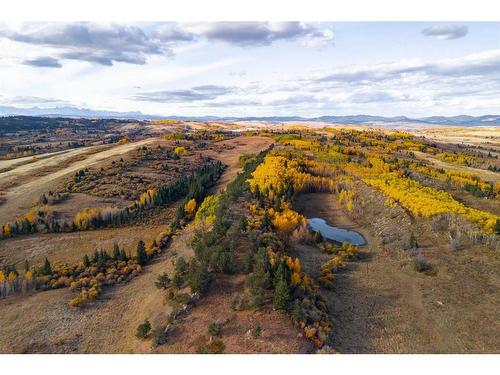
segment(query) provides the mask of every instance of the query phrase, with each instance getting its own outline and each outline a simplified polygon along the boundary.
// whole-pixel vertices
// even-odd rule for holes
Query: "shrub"
[[[143,339],[147,338],[151,330],[151,325],[148,319],[147,318],[144,322],[137,327],[136,336],[138,338]]]
[[[242,264],[242,269],[243,273],[248,274],[253,271],[253,255],[252,251],[248,250],[244,255],[243,257]]]
[[[171,281],[166,273],[165,272],[159,275],[158,275],[156,283],[155,281],[155,286],[159,289],[167,289]]]
[[[424,272],[429,271],[432,269],[432,265],[430,263],[426,258],[421,255],[419,255],[414,258],[412,262],[413,264],[413,268],[418,272]]]
[[[315,233],[313,238],[315,243],[320,243],[324,241],[322,240],[324,240],[322,235],[320,231],[319,231],[315,232]]]
[[[188,270],[188,266],[189,266],[185,259],[183,257],[179,257],[176,262],[175,269],[178,272],[182,274],[186,272]]]
[[[211,323],[208,327],[207,331],[210,336],[219,336],[221,332],[222,328],[222,325],[219,323]]]
[[[184,282],[184,280],[180,272],[177,271],[174,275],[173,279],[172,280],[172,284],[176,289],[180,289],[182,286]]]
[[[264,292],[263,290],[259,288],[260,289],[255,289],[253,292],[253,297],[251,303],[251,307],[258,309],[263,303],[264,298],[263,294]]]
[[[153,343],[155,345],[161,345],[165,343],[166,343],[167,340],[166,339],[165,328],[163,327],[158,327],[152,331]]]
[[[251,334],[253,338],[257,338],[261,336],[261,332],[262,330],[260,326],[261,325],[257,325],[251,332]]]
[[[208,350],[205,346],[199,345],[198,347],[197,345],[196,352],[198,354],[209,354]]]
[[[412,232],[410,236],[409,243],[409,248],[412,249],[417,249],[419,247],[418,242],[413,232]]]
[[[236,311],[238,306],[239,299],[236,297],[231,300],[230,305],[231,310]]]
[[[457,236],[458,237],[451,238],[450,245],[450,249],[453,251],[455,251],[459,249],[461,245],[461,242],[459,237]]]
[[[212,354],[221,354],[223,353],[225,349],[225,345],[224,344],[221,340],[217,339],[215,339],[207,346],[208,352]]]

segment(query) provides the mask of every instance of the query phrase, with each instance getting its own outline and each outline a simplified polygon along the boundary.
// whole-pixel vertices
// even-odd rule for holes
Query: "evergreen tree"
[[[272,226],[272,225],[268,212],[266,211],[263,218],[262,224],[263,228],[271,228]]]
[[[43,275],[50,275],[52,274],[52,270],[51,265],[48,259],[46,257],[44,263],[44,264],[41,271]]]
[[[138,264],[143,265],[147,262],[147,255],[144,241],[140,240],[137,245],[137,250],[136,259]]]
[[[170,280],[168,276],[165,272],[159,275],[158,276],[156,283],[155,281],[155,286],[159,289],[167,289],[167,288],[169,285],[171,280]]]
[[[123,261],[127,261],[128,259],[127,255],[124,249],[121,249],[120,252],[119,260]]]
[[[114,243],[113,248],[113,259],[115,260],[119,260],[121,254],[120,249],[117,243]]]
[[[248,273],[252,272],[253,266],[253,255],[252,251],[248,250],[244,255],[243,258],[242,271],[246,274],[250,274]]]
[[[413,232],[412,232],[410,236],[410,244],[409,244],[411,249],[417,249],[419,247],[418,242],[416,238],[416,237]]]
[[[24,265],[24,271],[27,272],[28,272],[30,267],[29,266],[29,261],[26,259],[25,258]]]
[[[289,287],[284,279],[280,279],[277,283],[274,291],[274,295],[273,300],[275,308],[279,310],[285,310],[290,299],[290,292]]]
[[[97,248],[94,252],[92,259],[92,262],[96,264],[99,260],[100,256],[99,255],[99,251],[98,253]]]
[[[291,281],[291,276],[290,271],[284,260],[280,260],[274,273],[274,277],[273,284],[276,289],[276,287],[279,281],[284,281],[287,286],[290,285]]]
[[[203,294],[208,288],[213,279],[212,275],[208,271],[206,267],[195,260],[193,260],[190,265],[188,276],[188,281],[190,286],[193,293],[198,293]]]
[[[291,313],[292,320],[295,322],[299,322],[303,318],[303,314],[299,299],[295,299],[294,304],[294,306]]]
[[[175,272],[174,276],[172,280],[172,284],[176,289],[180,289],[182,286],[184,281],[182,276],[180,272]]]
[[[146,338],[149,334],[151,330],[151,325],[148,319],[147,318],[144,322],[137,327],[136,336],[137,337],[142,339]]]
[[[82,262],[83,260],[83,264],[85,267],[89,267],[91,264],[91,263],[87,254],[86,253],[83,257]]]

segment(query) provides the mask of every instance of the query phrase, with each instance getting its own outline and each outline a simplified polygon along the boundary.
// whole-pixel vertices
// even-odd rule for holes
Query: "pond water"
[[[319,231],[324,238],[341,243],[346,242],[356,246],[365,245],[366,241],[364,237],[359,233],[355,231],[349,230],[328,225],[324,219],[318,218],[308,218],[308,223],[312,230],[316,232]]]

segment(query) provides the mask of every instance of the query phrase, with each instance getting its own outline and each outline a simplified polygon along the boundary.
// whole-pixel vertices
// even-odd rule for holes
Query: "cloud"
[[[116,62],[121,62],[133,64],[145,64],[147,55],[156,55],[170,53],[168,47],[148,35],[139,26],[133,26],[112,24],[106,25],[90,23],[48,23],[44,24],[31,24],[20,31],[0,30],[0,36],[18,42],[57,49],[59,58],[86,61],[109,66]]]
[[[466,36],[468,32],[468,26],[452,25],[435,25],[422,30],[422,34],[426,36],[436,37],[436,38],[444,40],[449,40],[461,38]]]
[[[404,97],[402,98],[385,91],[361,91],[349,96],[349,101],[353,103],[367,103],[390,102],[394,102],[409,99]]]
[[[233,71],[228,73],[228,75],[236,77],[242,77],[246,76],[247,72],[242,70],[243,71]]]
[[[170,43],[175,42],[185,42],[194,41],[196,37],[196,34],[182,29],[179,25],[171,24],[160,25],[154,32],[153,35],[161,41]]]
[[[35,67],[57,68],[61,68],[63,66],[59,63],[58,59],[50,57],[39,57],[37,58],[23,61],[23,64]]]
[[[63,106],[72,105],[68,101],[55,98],[47,97],[31,96],[27,95],[25,96],[3,97],[0,96],[0,100],[3,104],[19,106],[25,107],[26,106],[44,107],[49,106]]]
[[[428,77],[455,77],[478,76],[484,77],[491,75],[496,75],[500,73],[500,49],[484,52],[453,59],[445,59],[432,62],[414,61],[405,61],[397,63],[388,63],[362,67],[358,66],[345,68],[336,70],[322,76],[316,78],[316,82],[345,82],[349,83],[358,82],[374,82],[393,79],[399,79],[405,76],[414,75],[420,75]]]
[[[330,30],[320,30],[316,27],[302,22],[214,22],[210,23],[188,24],[183,27],[193,33],[210,41],[216,41],[238,46],[256,46],[269,45],[278,40],[303,40],[307,45],[316,46],[327,44],[333,39],[333,32]]]
[[[315,30],[305,36],[302,41],[302,44],[306,46],[316,48],[320,48],[328,45],[329,44],[333,44],[334,34],[332,30],[326,29],[324,30]]]
[[[234,89],[229,87],[212,85],[201,85],[203,86],[198,86],[185,90],[166,90],[160,91],[139,93],[133,96],[132,99],[138,101],[161,102],[165,103],[174,102],[204,101],[216,99],[218,97],[231,93]]]
[[[117,62],[140,65],[145,64],[149,56],[156,55],[173,56],[173,48],[180,43],[193,43],[201,40],[216,41],[239,46],[256,46],[269,45],[278,40],[296,40],[307,46],[320,47],[332,42],[333,32],[328,29],[321,29],[314,25],[298,22],[247,22],[173,23],[141,23],[132,25],[118,24],[103,24],[86,22],[70,23],[52,22],[54,23],[26,23],[19,29],[0,28],[0,36],[9,40],[34,46],[49,48],[54,51],[52,59],[45,57],[25,61],[28,65],[39,67],[62,67],[58,60],[74,60],[109,66]]]

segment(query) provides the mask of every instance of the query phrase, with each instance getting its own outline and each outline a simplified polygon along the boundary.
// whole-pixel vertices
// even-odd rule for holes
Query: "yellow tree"
[[[11,236],[11,228],[10,224],[5,224],[3,228],[3,236],[6,238],[10,238]]]
[[[187,215],[189,216],[193,216],[196,211],[197,204],[195,199],[193,198],[187,202],[184,208]]]
[[[182,146],[181,146],[174,148],[174,153],[178,155],[185,154],[189,153],[188,152],[186,148]]]
[[[0,298],[5,292],[5,277],[3,272],[1,270],[0,272]]]

